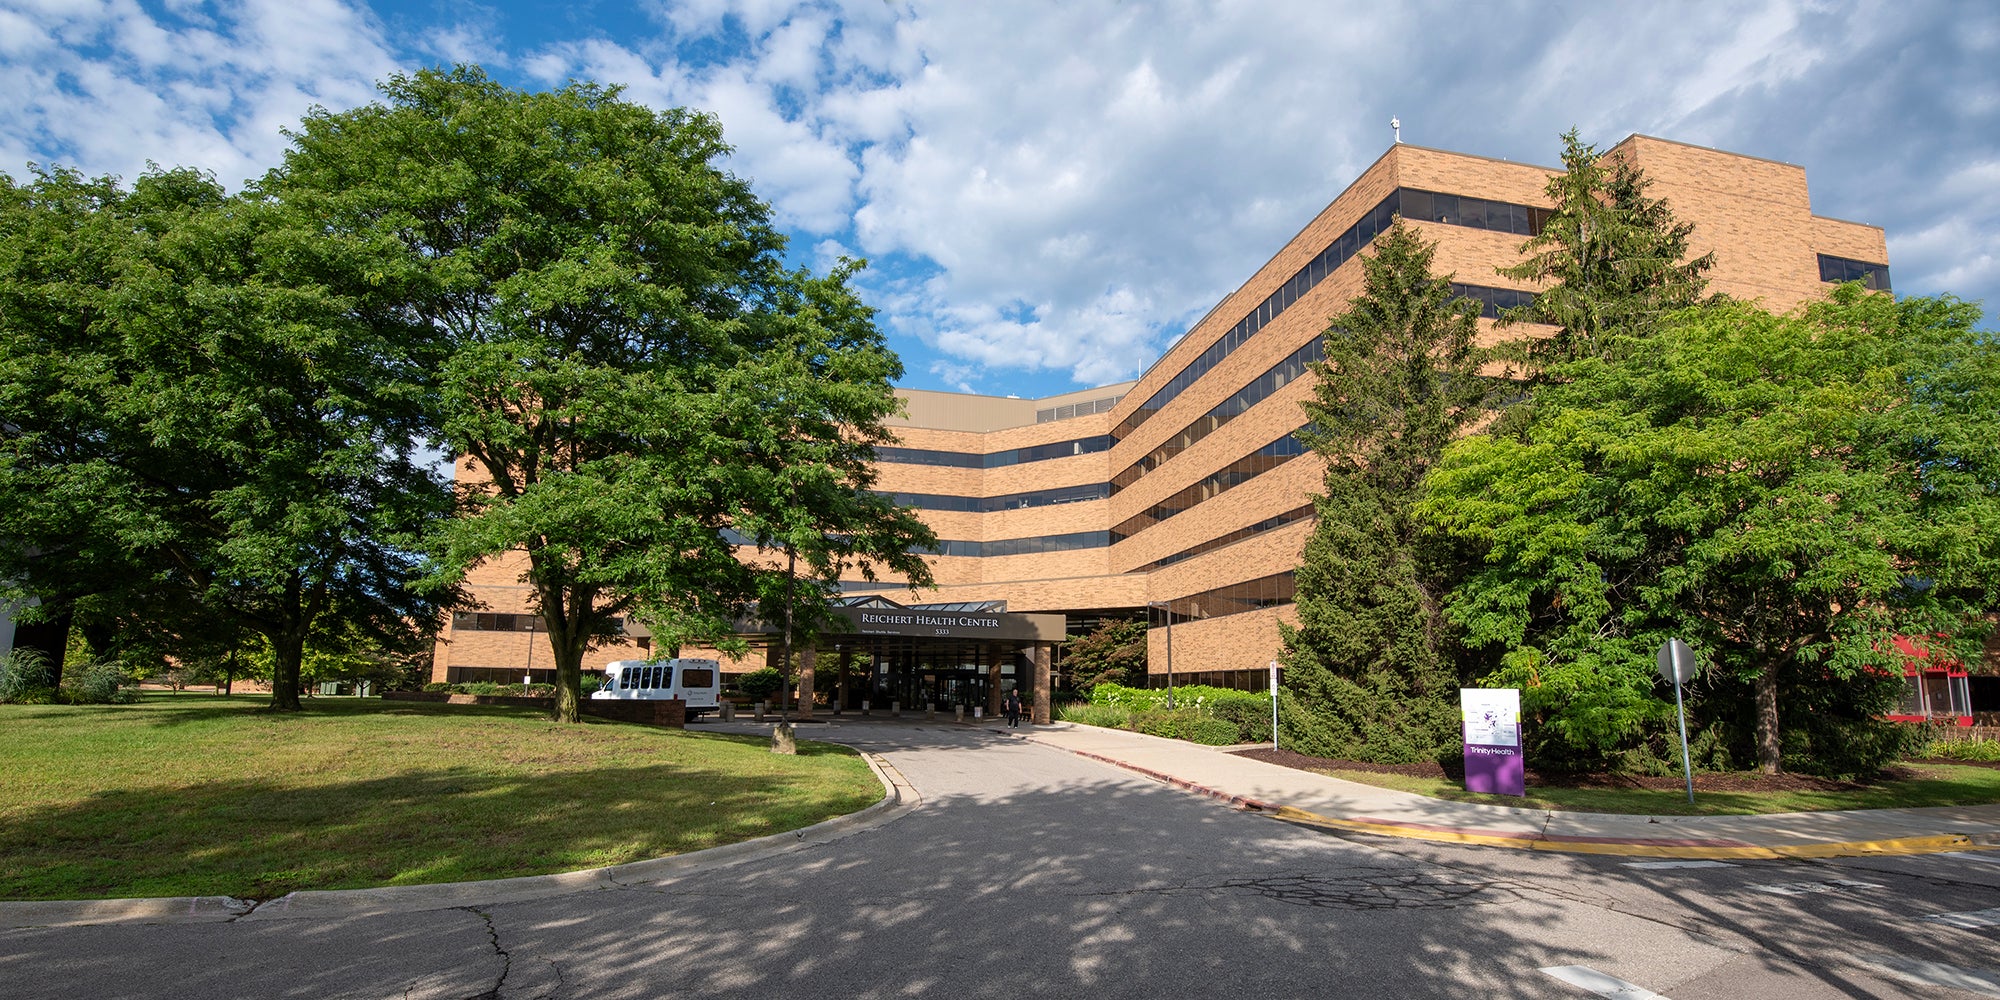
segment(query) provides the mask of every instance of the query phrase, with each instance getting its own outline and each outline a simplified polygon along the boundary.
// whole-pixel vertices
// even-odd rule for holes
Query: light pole
[[[1166,622],[1167,666],[1167,706],[1170,710],[1174,708],[1173,679],[1172,610],[1169,602],[1148,602],[1148,608],[1160,608],[1163,612]]]
[[[527,647],[527,661],[525,669],[524,686],[532,683],[532,664],[536,631],[536,627],[539,618],[529,615],[529,637]]]

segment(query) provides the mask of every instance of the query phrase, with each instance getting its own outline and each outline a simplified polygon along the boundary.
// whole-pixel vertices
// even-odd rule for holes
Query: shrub
[[[1168,710],[1166,689],[1142,689],[1107,683],[1098,685],[1091,693],[1091,708],[1122,713],[1131,717],[1188,713],[1191,718],[1205,719],[1218,724],[1201,727],[1205,738],[1170,734],[1141,728],[1136,721],[1085,723],[1121,728],[1218,745],[1270,741],[1270,700],[1266,693],[1200,685],[1177,686],[1173,692],[1174,709]],[[1176,734],[1193,724],[1153,720],[1151,725],[1173,729]],[[1231,734],[1226,740],[1220,736],[1223,724],[1229,727]]]
[[[502,686],[492,682],[466,682],[457,686],[459,691],[463,693],[478,696],[494,696],[502,693]]]
[[[763,700],[779,690],[785,681],[776,669],[768,666],[739,676],[737,683],[738,690],[752,699]]]
[[[66,671],[61,690],[61,700],[69,704],[124,704],[139,701],[139,692],[120,664],[113,661],[95,661],[85,663]]]
[[[447,682],[435,681],[424,684],[421,690],[425,692],[449,692],[453,690],[453,685]]]
[[[580,687],[580,694],[584,697],[588,697],[602,688],[605,679],[602,675],[586,674],[581,678]],[[554,691],[553,685],[549,685],[549,695],[553,697]]]
[[[1236,725],[1230,721],[1209,716],[1197,708],[1178,708],[1174,710],[1137,711],[1132,716],[1130,728],[1145,734],[1215,746],[1226,746],[1237,742],[1238,731]]]
[[[38,651],[18,648],[0,659],[0,703],[47,704],[56,701],[57,691],[37,684],[32,680],[42,677],[47,659]]]
[[[1931,740],[1924,744],[1919,752],[1920,756],[1931,759],[1987,762],[2000,761],[2000,740],[1990,739],[1970,740]]]
[[[1061,721],[1104,728],[1126,728],[1131,718],[1131,711],[1115,705],[1103,705],[1086,702],[1070,702],[1057,707],[1055,717]]]
[[[1246,743],[1269,742],[1271,738],[1271,713],[1269,694],[1239,691],[1229,691],[1208,705],[1207,709],[1214,719],[1230,722],[1237,732],[1231,743]]]

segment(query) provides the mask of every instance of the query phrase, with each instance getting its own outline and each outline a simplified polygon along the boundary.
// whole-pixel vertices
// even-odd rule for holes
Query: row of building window
[[[1264,447],[1121,523],[1112,530],[1110,540],[1114,543],[1132,537],[1136,534],[1304,454],[1307,450],[1294,433],[1277,439]]]
[[[1183,429],[1113,478],[1111,485],[1113,494],[1131,485],[1175,456],[1211,434],[1256,403],[1274,394],[1284,386],[1308,373],[1310,363],[1324,359],[1324,338],[1316,338],[1261,375],[1250,384]]]
[[[1106,547],[1111,541],[1108,532],[1097,531],[985,541],[941,540],[935,548],[917,550],[925,554],[958,557],[981,558],[1081,550]],[[871,583],[866,587],[879,588],[881,584]]]
[[[1317,337],[1112,479],[1113,494],[1133,482],[1307,372],[1307,364],[1324,358],[1324,343]],[[877,460],[888,463],[971,468],[991,468],[1106,451],[1121,438],[1102,435],[1027,448],[980,454],[921,449],[876,448]],[[1451,283],[1452,294],[1481,303],[1481,315],[1497,319],[1501,311],[1531,304],[1535,295],[1518,290]],[[1041,505],[1037,503],[1004,503],[988,510]],[[968,506],[929,507],[925,509],[978,510]]]
[[[1399,187],[1324,249],[1144,403],[1119,424],[1113,435],[1122,439],[1205,374],[1279,314],[1372,241],[1377,234],[1388,229],[1397,215],[1416,220],[1529,235],[1538,234],[1550,213],[1550,209]]]
[[[1480,303],[1480,314],[1483,318],[1498,320],[1504,311],[1523,308],[1533,303],[1536,297],[1534,293],[1512,289],[1470,285],[1453,282],[1450,286],[1453,296],[1470,299]]]
[[[1113,493],[1109,483],[1094,483],[1074,486],[988,497],[900,493],[888,494],[897,505],[927,510],[986,513],[1105,499]]]
[[[1169,566],[1265,532],[1272,531],[1315,516],[1314,506],[1308,504],[1280,514],[1257,523],[1225,534],[1136,568],[1132,572],[1148,572]]]
[[[1886,264],[1879,264],[1822,254],[1818,254],[1818,261],[1821,281],[1826,282],[1861,281],[1869,290],[1891,291],[1889,269]]]
[[[1532,237],[1540,234],[1552,212],[1549,208],[1524,205],[1458,195],[1403,188],[1392,194],[1396,213],[1407,220],[1432,222]]]
[[[1044,423],[1107,412],[1113,409],[1123,398],[1122,394],[1050,408],[1037,410],[1037,423]]]
[[[875,447],[876,461],[883,463],[968,468],[996,468],[1107,451],[1116,441],[1106,434],[1025,448],[980,454],[924,449],[889,447]]]
[[[1170,620],[1174,623],[1226,616],[1294,603],[1296,595],[1295,572],[1289,570],[1278,574],[1217,588],[1168,601],[1165,614],[1149,615],[1149,628],[1165,627]]]
[[[536,632],[545,631],[545,625],[540,615],[460,611],[452,614],[452,626],[454,631],[481,631]],[[613,627],[622,631],[624,620],[613,618]]]
[[[1085,532],[1053,536],[1042,536],[990,541],[942,540],[936,549],[923,550],[928,554],[976,558],[1108,547],[1112,540],[1110,532]],[[1314,508],[1308,504],[1162,558],[1134,570],[1138,572],[1149,571],[1171,565],[1244,539],[1314,517]],[[841,591],[876,590],[883,586],[878,581],[841,581]]]

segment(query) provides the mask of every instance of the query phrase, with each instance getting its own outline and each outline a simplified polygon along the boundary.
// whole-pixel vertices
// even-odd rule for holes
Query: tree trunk
[[[275,630],[267,635],[273,651],[272,684],[272,699],[268,707],[270,711],[291,712],[303,711],[300,701],[300,680],[304,642],[304,628]]]
[[[554,713],[554,721],[568,723],[581,722],[581,665],[584,653],[585,641],[568,633],[579,630],[573,625],[560,633],[553,629],[548,633],[557,673]]]
[[[1766,663],[1757,678],[1755,686],[1757,751],[1759,767],[1764,773],[1775,774],[1781,771],[1781,754],[1779,736],[1778,682],[1780,661],[1773,659]]]
[[[802,719],[813,719],[813,705],[815,694],[815,679],[817,656],[817,646],[807,644],[800,652],[800,662],[798,700],[798,716]]]

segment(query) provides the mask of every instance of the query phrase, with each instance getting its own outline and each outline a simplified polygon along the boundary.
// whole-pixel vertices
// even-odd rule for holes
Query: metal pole
[[[1270,673],[1270,693],[1272,706],[1273,744],[1273,750],[1279,749],[1278,677],[1276,660],[1272,660],[1269,665]]]
[[[1670,654],[1674,662],[1676,701],[1677,714],[1683,753],[1684,770],[1688,800],[1691,805],[1694,801],[1694,793],[1682,694],[1682,686],[1679,680],[1681,672],[1679,650],[1676,646]]]
[[[1173,689],[1173,654],[1172,631],[1172,614],[1170,602],[1164,608],[1167,620],[1166,628],[1167,650],[1167,703],[1170,710],[1175,708]]]

